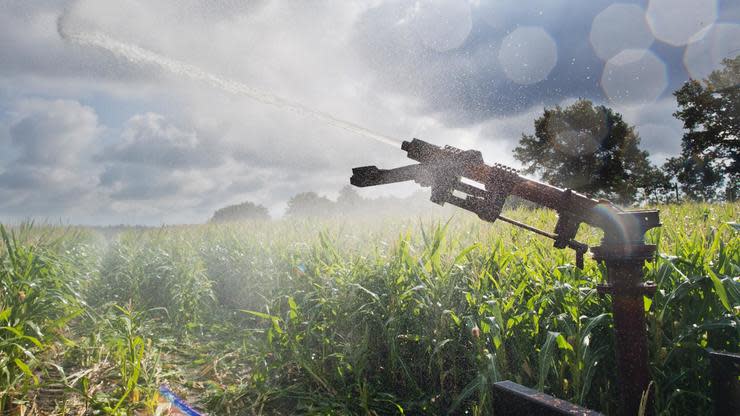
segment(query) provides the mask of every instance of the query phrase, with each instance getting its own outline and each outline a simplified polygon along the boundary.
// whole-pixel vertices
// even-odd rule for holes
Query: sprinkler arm
[[[420,163],[395,169],[383,170],[373,166],[354,168],[351,184],[362,187],[413,180],[423,186],[431,186],[431,200],[441,205],[449,203],[475,213],[483,220],[491,222],[499,219],[555,240],[554,247],[561,248],[570,247],[576,251],[576,265],[583,268],[583,257],[589,246],[574,240],[581,222],[604,230],[604,236],[601,245],[592,249],[595,260],[605,264],[607,282],[597,286],[599,293],[611,295],[614,327],[618,382],[620,393],[619,415],[635,415],[643,407],[648,416],[653,414],[653,394],[651,389],[643,296],[648,296],[655,291],[655,284],[643,281],[643,264],[653,257],[657,246],[645,244],[644,235],[647,230],[660,226],[658,210],[623,210],[606,200],[596,200],[568,189],[563,189],[521,176],[515,170],[499,164],[485,165],[480,152],[472,150],[464,151],[450,146],[440,147],[420,140],[404,141],[401,147],[410,158]],[[502,216],[501,212],[508,195],[514,195],[557,212],[558,220],[553,232],[548,232]]]
[[[410,158],[420,163],[393,169],[379,169],[375,166],[356,167],[350,180],[354,186],[365,187],[413,180],[422,186],[431,187],[431,201],[441,205],[449,203],[477,214],[482,220],[493,222],[498,219],[554,239],[554,246],[558,248],[570,247],[576,251],[578,266],[582,267],[583,255],[589,246],[574,240],[581,222],[604,230],[603,246],[629,246],[643,244],[644,232],[660,225],[658,211],[654,210],[625,211],[605,200],[596,200],[568,189],[562,189],[522,176],[515,170],[500,164],[489,165],[485,164],[479,151],[471,150],[464,151],[450,146],[441,147],[416,139],[411,141],[404,141],[401,147]],[[547,232],[500,215],[508,195],[513,195],[558,212],[558,219],[554,232]]]

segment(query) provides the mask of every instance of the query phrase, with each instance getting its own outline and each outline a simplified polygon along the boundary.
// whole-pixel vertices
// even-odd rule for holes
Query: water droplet
[[[646,20],[644,11],[639,5],[619,3],[611,5],[599,13],[593,20],[589,40],[597,56],[606,61],[625,49],[647,49],[655,40]]]
[[[546,78],[557,62],[557,45],[550,35],[541,27],[519,27],[503,39],[498,55],[500,63],[507,77],[518,84],[533,84],[541,81]]]
[[[649,0],[646,16],[650,27],[655,37],[660,40],[674,46],[681,46],[686,45],[694,34],[714,23],[717,18],[717,0]]]
[[[711,26],[694,35],[685,50],[683,60],[685,66],[691,77],[695,79],[701,79],[706,78],[712,71],[721,67],[721,63],[724,58],[730,58],[740,54],[740,24],[720,23]]]
[[[601,79],[601,85],[604,92],[611,101],[616,104],[629,105],[643,104],[653,102],[660,96],[667,86],[666,66],[653,52],[646,50],[628,49],[608,60],[604,68]]]

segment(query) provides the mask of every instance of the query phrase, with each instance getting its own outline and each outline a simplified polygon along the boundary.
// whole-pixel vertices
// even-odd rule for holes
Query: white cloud
[[[511,153],[523,131],[530,134],[543,106],[584,95],[599,103],[601,60],[594,55],[588,39],[592,18],[606,7],[606,2],[581,1],[575,13],[566,13],[557,2],[539,0],[525,11],[519,1],[394,0],[290,2],[286,1],[112,0],[83,0],[39,3],[14,0],[0,5],[0,123],[4,124],[0,138],[1,215],[63,215],[75,222],[185,222],[205,220],[219,206],[249,200],[267,205],[275,215],[292,194],[309,190],[331,195],[348,182],[352,167],[371,164],[389,168],[409,163],[401,150],[324,123],[298,110],[265,105],[239,93],[217,88],[220,83],[179,75],[155,64],[63,40],[57,30],[57,22],[76,32],[97,32],[202,70],[203,74],[283,97],[301,105],[400,139],[416,137],[432,142],[482,150],[487,161],[516,165]],[[502,41],[517,25],[543,27],[555,43],[544,49],[557,51],[539,73],[526,58],[527,79],[540,83],[521,86],[508,79],[498,56]],[[622,109],[626,121],[637,125],[646,148],[655,154],[669,154],[677,149],[671,99],[658,98],[653,106]],[[369,194],[406,193],[414,187],[400,185],[367,190]],[[446,13],[434,13],[433,5],[445,6]]]
[[[96,185],[95,170],[88,162],[91,149],[95,146],[102,130],[94,110],[75,101],[34,99],[20,101],[12,108],[8,122],[9,144],[14,156],[0,168],[0,210],[19,216],[50,214],[49,207],[54,207],[54,216],[85,211],[84,205],[87,199],[91,197]]]
[[[193,129],[183,129],[167,121],[164,116],[153,113],[145,113],[131,118],[124,126],[120,139],[103,150],[99,156],[100,159],[130,163],[136,165],[147,165],[160,167],[183,168],[193,168],[217,165],[221,160],[220,155],[213,152],[212,144],[204,143]]]
[[[65,100],[52,100],[32,99],[19,102],[11,114],[10,136],[12,145],[21,153],[16,162],[28,165],[69,166],[76,164],[79,160],[80,156],[92,143],[100,130],[97,120],[97,116],[94,110],[75,101]]]
[[[675,156],[681,152],[681,139],[683,135],[683,127],[682,122],[671,115],[677,110],[677,104],[673,97],[662,99],[650,104],[636,106],[616,107],[614,109],[623,115],[625,122],[635,126],[641,139],[641,147],[649,152],[653,162],[660,165],[669,157]]]

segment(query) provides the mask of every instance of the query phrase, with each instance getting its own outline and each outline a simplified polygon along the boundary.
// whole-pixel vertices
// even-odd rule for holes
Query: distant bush
[[[286,217],[325,217],[335,213],[335,203],[324,196],[320,196],[314,192],[303,192],[292,197],[287,203]]]
[[[269,220],[270,218],[266,207],[248,201],[240,204],[228,206],[220,209],[216,211],[210,221],[211,222],[225,222],[245,220]]]

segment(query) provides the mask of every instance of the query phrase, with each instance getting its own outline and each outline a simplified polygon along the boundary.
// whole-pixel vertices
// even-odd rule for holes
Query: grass
[[[128,231],[107,239],[88,230],[20,226],[3,229],[4,242],[0,249],[0,360],[6,370],[0,376],[0,410],[16,414],[36,408],[40,414],[61,414],[68,409],[93,414],[128,414],[153,410],[159,383],[166,383],[211,414],[491,414],[491,384],[506,378],[603,412],[612,414],[618,405],[610,301],[595,291],[604,278],[599,264],[587,260],[585,270],[575,269],[573,252],[553,249],[550,241],[504,224],[489,225],[463,213],[450,218],[315,221],[305,220],[220,224]],[[711,402],[706,348],[740,352],[740,235],[729,223],[737,219],[739,204],[706,205],[690,204],[661,206],[662,229],[649,232],[648,241],[659,244],[659,255],[645,266],[646,277],[658,285],[656,296],[646,300],[650,354],[658,414],[710,414]],[[518,209],[507,215],[549,229],[556,217],[547,211]],[[51,403],[42,404],[37,398],[53,387],[65,392]],[[578,238],[596,246],[599,231],[583,228]]]

